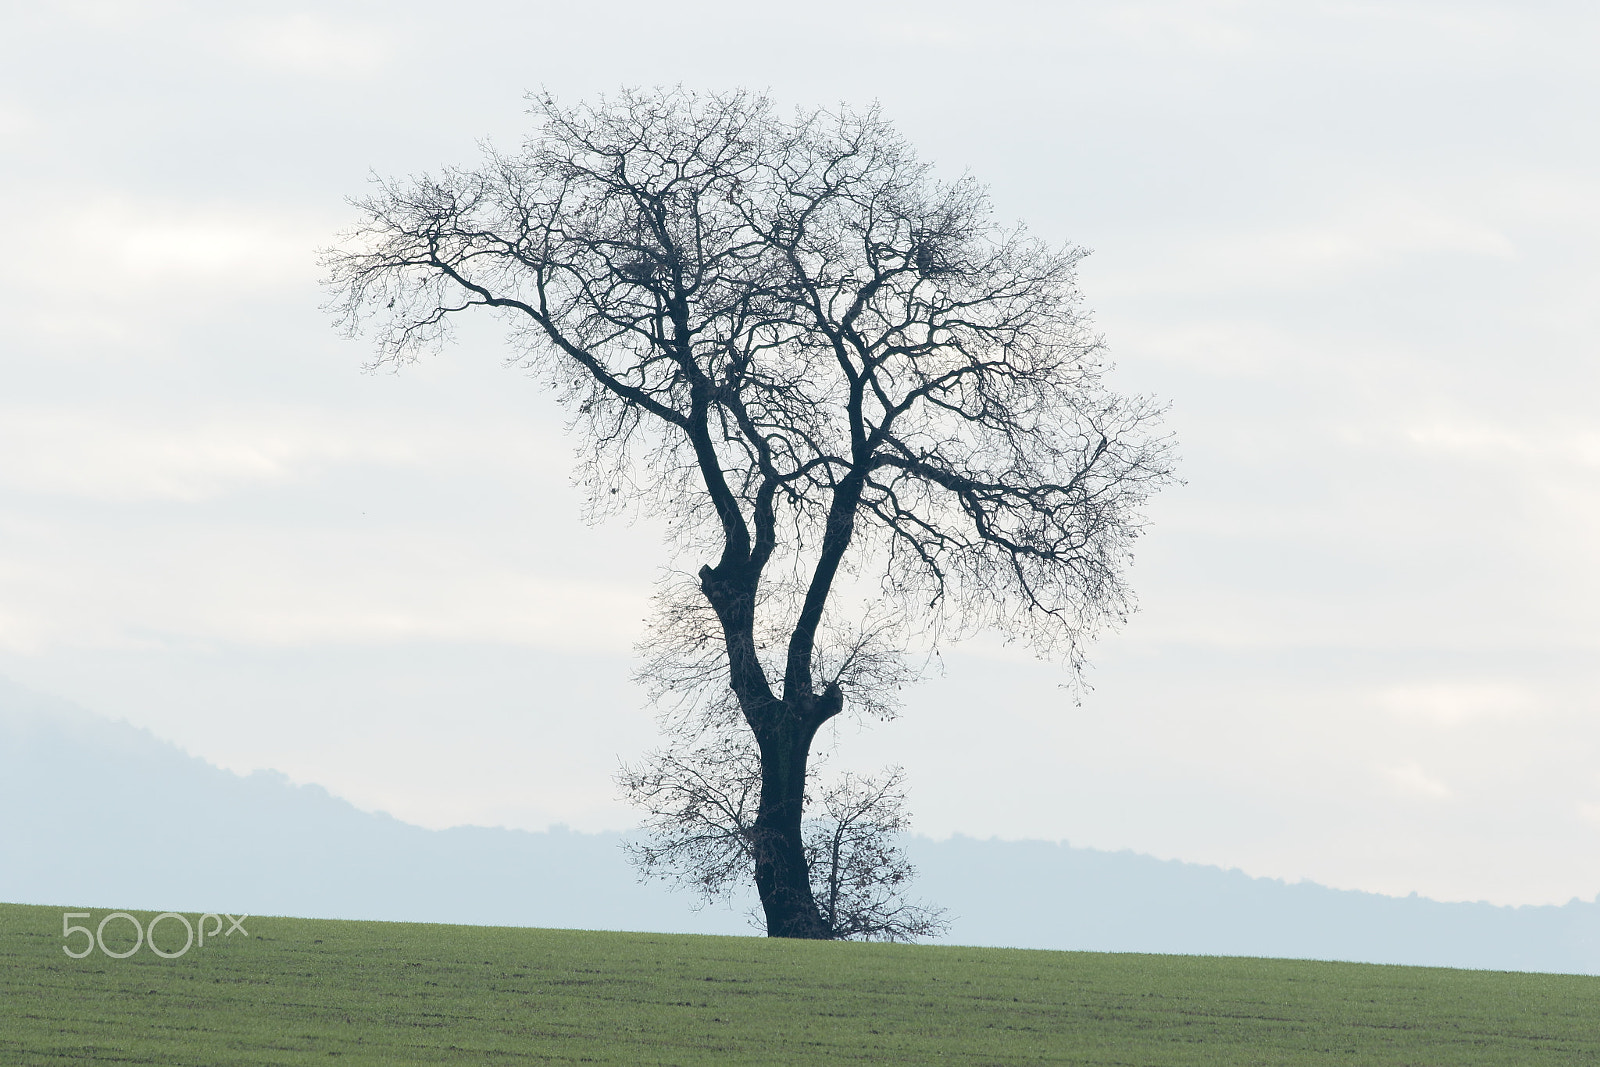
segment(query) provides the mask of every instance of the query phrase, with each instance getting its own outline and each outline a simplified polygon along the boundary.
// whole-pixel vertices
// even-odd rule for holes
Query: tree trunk
[[[804,851],[801,825],[808,753],[816,729],[782,706],[778,713],[788,720],[758,735],[762,769],[762,786],[760,804],[754,827],[755,880],[765,914],[768,936],[830,940],[833,933],[823,918],[813,896]]]
[[[729,680],[758,745],[762,779],[758,812],[750,833],[755,879],[770,936],[831,940],[832,930],[822,915],[812,894],[801,829],[809,749],[819,727],[843,708],[843,698],[837,686],[830,686],[819,696],[806,691],[775,698],[754,648],[755,587],[747,572],[730,581],[727,568],[702,567],[699,582],[722,627],[729,661]]]

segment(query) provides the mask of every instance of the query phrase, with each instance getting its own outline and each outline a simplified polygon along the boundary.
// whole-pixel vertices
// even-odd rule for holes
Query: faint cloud
[[[1406,430],[1406,436],[1414,444],[1430,451],[1484,453],[1522,457],[1534,449],[1533,443],[1524,435],[1501,426],[1463,421],[1436,420],[1425,424],[1415,425]]]
[[[1209,375],[1233,377],[1255,377],[1282,367],[1288,358],[1300,353],[1305,361],[1317,361],[1334,354],[1320,350],[1306,352],[1307,338],[1274,327],[1259,320],[1214,320],[1194,319],[1170,326],[1132,320],[1122,326],[1118,335],[1117,351],[1136,353],[1139,359],[1150,359],[1203,370]]]
[[[1119,37],[1146,45],[1175,46],[1187,51],[1211,53],[1241,53],[1255,49],[1263,41],[1256,29],[1241,12],[1241,5],[1234,2],[1195,3],[1190,0],[1168,0],[1168,2],[1140,2],[1109,5],[1101,21]]]
[[[309,287],[316,274],[314,251],[332,229],[332,216],[311,219],[223,205],[188,205],[122,196],[86,196],[55,204],[43,204],[19,219],[7,236],[11,253],[0,265],[0,277],[8,291],[4,299],[13,339],[30,331],[49,338],[83,338],[102,341],[147,340],[152,319],[169,325],[174,311],[214,307],[214,294],[252,295],[298,283]],[[181,310],[170,297],[182,292]]]
[[[637,640],[649,603],[646,591],[601,581],[574,580],[475,560],[456,543],[435,545],[425,559],[418,541],[401,551],[381,553],[377,565],[357,562],[361,546],[350,543],[339,545],[343,575],[318,558],[327,547],[302,543],[270,564],[268,575],[249,575],[236,570],[216,576],[229,584],[226,597],[197,596],[186,606],[194,615],[181,621],[186,632],[222,635],[245,644],[313,646],[326,643],[491,642],[570,650],[611,650]]]
[[[1275,276],[1316,277],[1347,272],[1402,257],[1435,253],[1451,253],[1502,258],[1515,255],[1514,243],[1500,230],[1466,211],[1449,211],[1420,201],[1397,197],[1356,205],[1323,222],[1292,227],[1256,236],[1242,251]]]
[[[0,449],[9,459],[0,472],[0,484],[32,492],[110,501],[149,500],[197,501],[241,484],[290,480],[298,468],[319,462],[365,458],[402,459],[392,444],[386,447],[357,441],[326,426],[290,426],[279,420],[235,419],[181,424],[137,421],[122,413],[34,409],[6,412],[0,423]]]
[[[84,283],[97,297],[123,291],[130,284],[145,286],[177,281],[189,284],[263,284],[313,274],[314,247],[326,238],[328,219],[308,221],[225,206],[193,206],[115,196],[79,199],[35,211],[10,237],[27,269],[15,265],[4,269],[5,276],[24,283],[30,278],[50,280],[69,273],[75,276],[75,304],[81,304]],[[92,262],[92,272],[81,269]]]
[[[32,132],[38,127],[38,123],[32,111],[16,101],[0,99],[0,138],[9,139],[20,138]]]
[[[1522,717],[1532,712],[1536,705],[1531,695],[1523,688],[1512,684],[1496,682],[1437,682],[1393,686],[1378,692],[1377,703],[1382,709],[1394,715],[1426,721],[1441,726],[1454,726],[1473,721]]]
[[[96,246],[104,262],[124,278],[146,283],[177,279],[188,281],[223,275],[235,282],[262,282],[307,273],[313,244],[274,220],[228,211],[151,211],[127,205],[103,205],[80,214],[68,232],[83,246]]]
[[[473,427],[398,425],[312,410],[286,409],[240,410],[199,419],[87,409],[40,409],[0,409],[0,485],[32,493],[111,502],[146,501],[196,502],[252,485],[292,482],[313,476],[330,466],[356,464],[415,466],[445,462],[469,462],[481,467],[510,462],[534,470],[552,446],[531,429],[518,425]]]
[[[876,36],[893,41],[942,48],[954,48],[970,44],[982,34],[982,28],[974,24],[947,20],[939,22],[931,21],[924,16],[913,19],[880,19],[872,27]]]
[[[1466,455],[1475,458],[1497,458],[1522,465],[1529,459],[1552,465],[1575,464],[1600,467],[1600,431],[1590,427],[1551,428],[1545,425],[1531,430],[1467,418],[1440,418],[1412,425],[1404,433],[1412,444],[1428,451]]]
[[[1600,803],[1580,803],[1577,808],[1579,816],[1586,821],[1600,825]]]
[[[284,16],[250,19],[237,23],[231,33],[236,50],[263,65],[293,72],[342,79],[366,78],[378,74],[385,66],[393,50],[392,44],[369,25],[337,21],[307,12]]]
[[[1409,4],[1354,2],[1333,2],[1319,5],[1321,12],[1340,20],[1376,26],[1387,23],[1390,34],[1403,44],[1422,41],[1437,47],[1447,39],[1453,47],[1474,45],[1502,56],[1514,49],[1527,47],[1531,39],[1549,34],[1550,20],[1532,16],[1511,6],[1414,3]],[[1394,33],[1395,27],[1410,30],[1410,34]]]
[[[1406,794],[1431,800],[1441,800],[1450,799],[1454,793],[1445,783],[1427,774],[1419,764],[1413,761],[1399,766],[1380,768],[1382,775],[1393,787]]]
[[[95,29],[121,29],[133,24],[150,21],[180,13],[182,5],[171,0],[55,0],[52,6],[74,21]]]
[[[1418,194],[1391,190],[1348,203],[1320,217],[1249,232],[1204,232],[1170,245],[1161,267],[1141,271],[1137,284],[1145,291],[1211,293],[1239,289],[1299,289],[1324,286],[1367,271],[1396,265],[1414,257],[1443,255],[1512,259],[1518,254],[1515,243],[1490,216],[1515,210],[1507,191],[1504,204],[1489,194],[1464,198],[1468,201],[1453,205],[1438,189]]]
[[[1240,4],[1227,0],[1205,3],[1192,0],[1125,2],[1057,10],[1040,4],[986,9],[982,18],[972,18],[967,10],[953,7],[940,11],[925,6],[905,8],[894,17],[879,17],[869,24],[876,37],[928,47],[970,52],[975,46],[1002,50],[1008,55],[1045,52],[1060,54],[1064,48],[1100,52],[1132,46],[1152,51],[1209,54],[1226,53],[1235,54],[1262,47],[1264,40],[1257,27],[1240,16]]]
[[[517,644],[567,650],[610,651],[636,641],[649,606],[647,587],[574,579],[539,569],[541,563],[419,527],[386,528],[380,535],[359,525],[305,529],[224,524],[198,529],[129,530],[110,540],[103,531],[38,520],[0,519],[0,651],[33,656],[51,648],[148,649],[217,642],[276,647],[420,642]]]

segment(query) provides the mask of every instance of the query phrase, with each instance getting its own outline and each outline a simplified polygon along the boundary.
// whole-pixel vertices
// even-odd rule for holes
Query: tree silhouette
[[[630,91],[576,108],[537,98],[538,132],[516,153],[488,149],[480,166],[378,185],[357,204],[364,221],[325,257],[340,325],[376,333],[378,365],[404,362],[440,344],[457,315],[484,309],[504,315],[519,348],[516,360],[556,389],[588,443],[581,474],[596,518],[638,501],[667,518],[674,552],[703,565],[662,590],[650,645],[651,678],[683,721],[744,730],[760,772],[746,850],[770,935],[821,938],[841,935],[813,887],[802,820],[813,739],[844,707],[886,715],[909,675],[905,653],[993,626],[1080,670],[1087,639],[1131,610],[1124,571],[1145,498],[1171,477],[1172,453],[1153,402],[1110,392],[1100,342],[1089,328],[1074,281],[1081,249],[1054,249],[992,220],[985,192],[971,177],[939,182],[875,109],[801,112],[783,119],[764,98],[745,92],[702,94],[680,90]]]

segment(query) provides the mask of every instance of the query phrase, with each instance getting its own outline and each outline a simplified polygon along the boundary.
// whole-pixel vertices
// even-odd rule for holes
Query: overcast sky
[[[512,146],[529,127],[523,93],[543,86],[569,102],[629,84],[767,88],[782,105],[877,102],[944,175],[970,171],[990,187],[1000,217],[1093,249],[1081,282],[1127,389],[1168,399],[1187,483],[1156,501],[1133,575],[1143,611],[1095,647],[1086,698],[1074,705],[1061,669],[989,640],[955,648],[892,725],[838,731],[840,763],[906,765],[919,832],[1061,839],[1386,892],[1528,904],[1600,894],[1600,137],[1600,17],[1591,3],[1161,3],[720,5],[476,3],[468,11],[419,3],[107,3],[8,4],[0,18],[0,374],[0,675],[142,726],[228,768],[272,768],[416,823],[621,829],[634,821],[609,779],[617,761],[650,747],[655,729],[627,675],[662,551],[654,528],[582,525],[560,410],[531,380],[501,365],[507,351],[488,323],[438,358],[397,375],[361,373],[370,347],[336,337],[322,311],[315,252],[355,218],[345,203],[369,178],[473,161],[483,138]]]

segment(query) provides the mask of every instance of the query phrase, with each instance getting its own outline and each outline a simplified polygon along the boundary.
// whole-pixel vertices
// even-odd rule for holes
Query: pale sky
[[[570,102],[627,84],[765,88],[784,105],[877,102],[940,171],[988,183],[1000,217],[1093,249],[1081,282],[1128,389],[1169,399],[1186,482],[1156,501],[1132,577],[1144,609],[1092,650],[1091,691],[1075,706],[1061,670],[990,639],[955,648],[892,725],[839,731],[841,764],[905,764],[920,833],[1060,839],[1362,889],[1512,904],[1600,894],[1600,76],[1600,11],[1582,3],[1164,3],[787,5],[478,3],[464,17],[425,3],[125,3],[10,4],[0,16],[0,373],[0,675],[138,725],[230,769],[271,768],[419,824],[618,829],[633,823],[609,775],[653,743],[655,727],[627,675],[663,549],[654,528],[582,525],[559,408],[505,358],[492,323],[400,376],[362,374],[370,347],[336,337],[320,307],[316,249],[333,241],[368,177],[474,162],[482,138],[512,145],[529,128],[523,93],[544,87]]]

